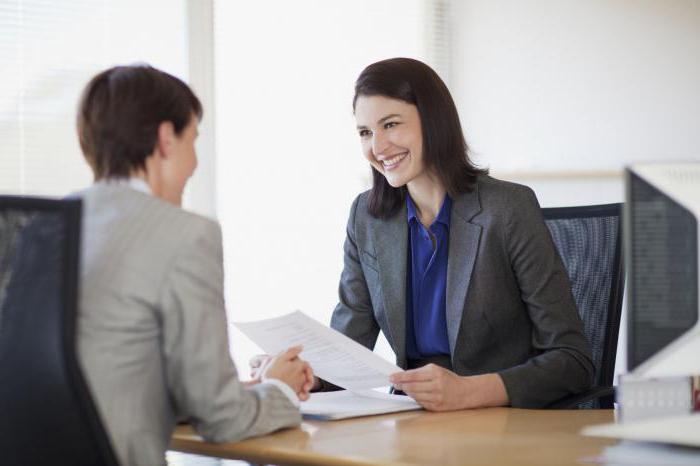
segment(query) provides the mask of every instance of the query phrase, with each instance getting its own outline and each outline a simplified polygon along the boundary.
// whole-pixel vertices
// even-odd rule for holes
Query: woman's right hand
[[[252,375],[254,379],[269,378],[273,378],[282,381],[292,388],[302,402],[307,400],[311,389],[314,384],[314,379],[313,372],[309,364],[297,356],[302,350],[302,346],[296,346],[289,349],[273,358],[266,355],[257,356],[250,361]]]
[[[267,367],[273,359],[273,357],[267,354],[259,354],[250,359],[249,363],[250,375],[252,380],[247,383],[251,384],[260,383],[262,374],[263,374]],[[308,399],[308,393],[312,391],[318,391],[321,387],[321,382],[319,378],[314,375],[312,369],[309,367],[307,371],[307,379],[311,384],[310,388],[306,392],[306,396]],[[301,398],[304,394],[297,394]]]

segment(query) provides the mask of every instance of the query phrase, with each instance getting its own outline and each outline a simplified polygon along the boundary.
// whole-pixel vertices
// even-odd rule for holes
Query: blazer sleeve
[[[194,232],[180,249],[171,266],[160,294],[160,309],[162,316],[164,362],[169,393],[177,412],[186,417],[205,440],[214,442],[233,441],[270,432],[285,427],[298,425],[302,420],[298,410],[278,388],[270,384],[260,384],[250,388],[244,387],[238,379],[236,369],[230,357],[223,292],[223,265],[221,232],[218,224],[207,221],[193,227]]]
[[[339,284],[339,301],[333,312],[331,320],[331,327],[370,349],[374,348],[379,332],[379,326],[374,316],[370,295],[360,261],[357,241],[356,228],[357,211],[360,207],[361,195],[354,200],[351,208],[346,230],[346,237],[344,245],[344,265]],[[340,388],[322,380],[321,390],[331,390]]]
[[[520,289],[521,296],[533,325],[532,334],[532,345],[538,354],[522,364],[500,372],[509,397],[511,406],[525,408],[542,407],[565,396],[581,392],[591,387],[595,372],[589,344],[583,332],[583,327],[571,291],[571,283],[545,223],[534,192],[526,187],[524,191],[511,206],[506,234],[506,249]]]

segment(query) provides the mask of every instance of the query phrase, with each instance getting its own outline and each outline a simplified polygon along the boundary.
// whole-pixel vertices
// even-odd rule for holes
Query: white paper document
[[[284,316],[252,322],[234,323],[240,330],[267,353],[273,355],[285,350],[291,346],[304,345],[300,357],[310,363],[315,375],[331,383],[350,390],[362,390],[390,385],[389,375],[403,370],[399,367],[387,361],[360,344],[333,329],[323,325],[300,311],[295,311]]]
[[[625,423],[616,423],[590,426],[583,429],[581,434],[589,436],[610,437],[630,440],[660,442],[696,447],[700,447],[700,413],[673,417],[650,419]]]
[[[353,340],[338,332],[323,325],[299,311],[296,311],[281,317],[245,323],[234,323],[240,330],[268,354],[276,354],[292,346],[303,345],[303,350],[300,356],[312,366],[315,375],[333,384],[348,389],[344,391],[313,393],[308,401],[301,403],[301,410],[305,417],[315,419],[332,420],[402,411],[421,409],[421,406],[409,397],[378,392],[371,388],[390,386],[389,375],[402,370]]]
[[[419,405],[410,397],[372,391],[355,392],[347,390],[339,391],[312,393],[309,400],[301,403],[301,410],[306,419],[335,420],[355,417],[421,409]]]

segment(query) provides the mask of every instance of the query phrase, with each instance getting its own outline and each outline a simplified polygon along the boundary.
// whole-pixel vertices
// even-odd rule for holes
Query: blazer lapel
[[[382,292],[384,306],[391,334],[391,342],[397,358],[397,364],[401,367],[405,367],[406,357],[405,353],[406,313],[406,284],[408,241],[406,204],[395,216],[390,219],[376,222],[374,242],[380,271],[380,284]]]
[[[446,294],[446,310],[447,330],[451,355],[454,356],[457,339],[463,315],[465,311],[465,302],[478,249],[482,227],[469,222],[481,209],[478,197],[478,190],[476,186],[473,191],[461,195],[453,201],[450,224]]]

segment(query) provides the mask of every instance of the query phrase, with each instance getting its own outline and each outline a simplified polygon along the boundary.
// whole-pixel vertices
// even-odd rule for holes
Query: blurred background
[[[274,317],[298,308],[326,324],[336,303],[347,217],[352,199],[370,186],[370,168],[362,157],[351,108],[354,80],[366,65],[385,58],[404,56],[424,60],[443,77],[454,97],[474,160],[500,178],[527,184],[535,190],[543,207],[622,202],[624,166],[637,162],[700,160],[700,2],[693,0],[335,0],[264,1],[201,0],[0,0],[0,192],[5,193],[62,196],[90,185],[92,178],[79,150],[74,123],[78,94],[93,74],[116,64],[146,62],[182,78],[193,87],[205,106],[198,144],[199,168],[187,189],[186,208],[221,221],[224,234],[227,309],[230,322]],[[245,379],[247,359],[259,350],[231,326],[232,354]],[[393,361],[391,350],[382,339],[376,351]],[[624,354],[618,356],[618,372],[624,371]],[[624,351],[624,322],[619,347]]]

